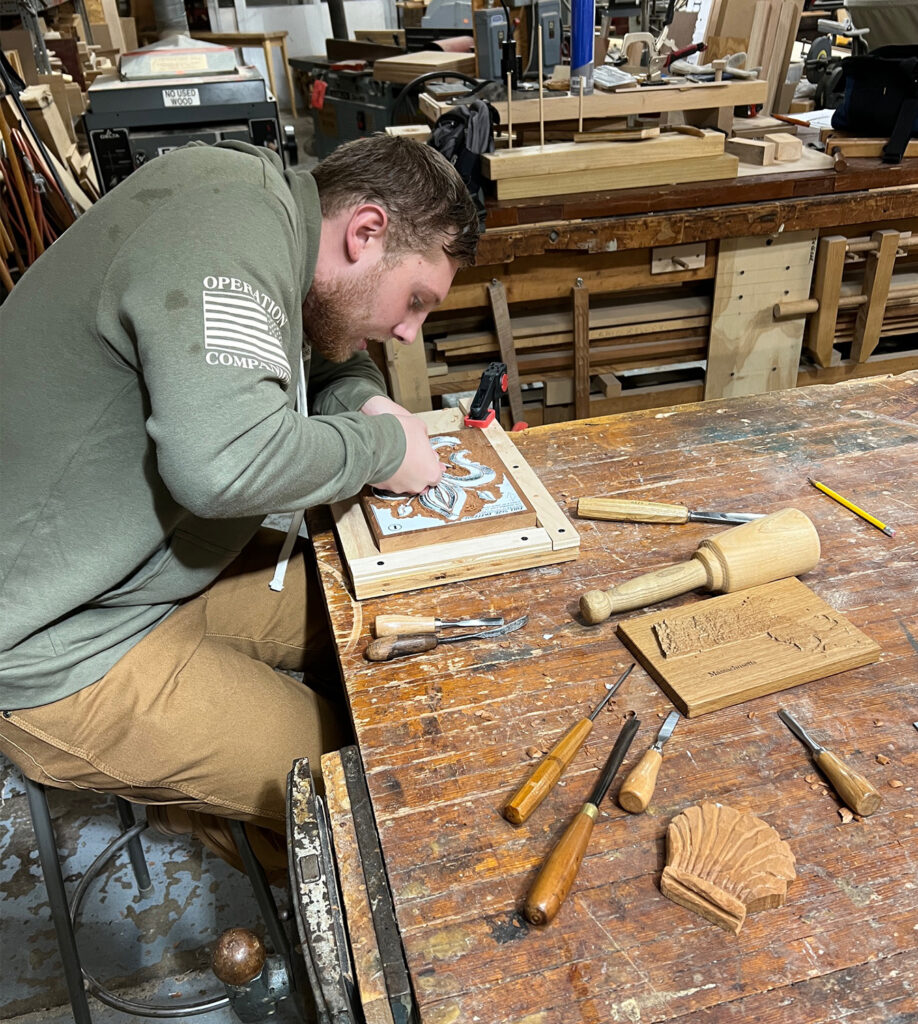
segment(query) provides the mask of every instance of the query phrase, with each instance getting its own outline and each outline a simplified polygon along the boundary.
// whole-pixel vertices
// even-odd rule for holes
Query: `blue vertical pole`
[[[595,0],[571,0],[571,54],[570,87],[571,95],[580,95],[580,78],[583,77],[583,94],[593,93],[593,65],[595,22]]]

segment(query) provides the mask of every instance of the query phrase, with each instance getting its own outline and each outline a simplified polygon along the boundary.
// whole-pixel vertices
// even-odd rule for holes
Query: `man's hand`
[[[439,483],[445,468],[430,445],[429,437],[424,423],[417,417],[403,410],[407,415],[397,417],[405,433],[406,441],[406,453],[400,465],[393,475],[385,480],[371,482],[373,486],[399,494],[406,493],[421,493],[430,487]],[[403,408],[385,398],[391,405],[399,409]],[[366,411],[365,405],[362,411]]]

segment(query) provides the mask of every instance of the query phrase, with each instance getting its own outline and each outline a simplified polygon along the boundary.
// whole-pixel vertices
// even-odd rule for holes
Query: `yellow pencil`
[[[880,530],[888,536],[894,536],[894,530],[834,491],[820,482],[808,477],[808,482],[827,495],[862,518],[866,521]]]

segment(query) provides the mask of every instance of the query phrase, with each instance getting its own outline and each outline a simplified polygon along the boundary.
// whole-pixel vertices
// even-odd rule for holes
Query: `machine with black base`
[[[281,131],[276,101],[268,91],[265,82],[253,67],[237,67],[232,49],[189,40],[192,45],[165,47],[159,44],[122,56],[120,74],[99,76],[88,89],[89,108],[84,115],[84,124],[101,192],[107,192],[152,158],[195,140],[211,144],[224,140],[238,140],[266,147],[278,152],[283,160],[290,147]]]

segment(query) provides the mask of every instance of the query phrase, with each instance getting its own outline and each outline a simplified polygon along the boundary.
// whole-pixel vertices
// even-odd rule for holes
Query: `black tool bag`
[[[455,106],[439,117],[433,128],[428,143],[446,157],[458,170],[478,208],[481,221],[484,227],[485,211],[481,155],[495,151],[493,133],[499,122],[498,114],[494,107],[486,101],[475,99],[468,103]]]
[[[886,136],[889,140],[883,151],[883,162],[900,163],[911,135],[918,135],[918,46],[914,45],[880,47],[863,56],[851,57],[842,61],[844,98],[832,117],[832,127],[851,133],[872,136]]]

